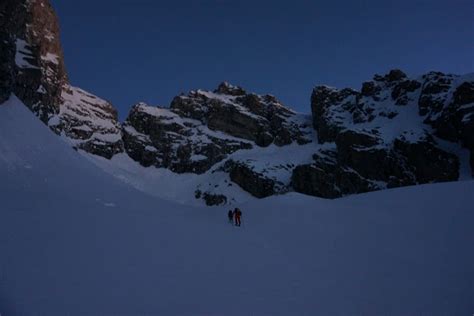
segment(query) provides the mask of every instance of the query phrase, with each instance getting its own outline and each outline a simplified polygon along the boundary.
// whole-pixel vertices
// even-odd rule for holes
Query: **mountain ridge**
[[[5,0],[0,6],[0,48],[7,53],[0,59],[0,103],[13,93],[57,134],[67,140],[75,149],[108,159],[113,168],[114,156],[125,155],[145,168],[165,168],[177,174],[197,175],[200,179],[192,191],[195,198],[209,205],[232,203],[239,190],[258,198],[294,191],[326,198],[331,198],[394,187],[434,182],[455,181],[466,176],[467,165],[474,171],[474,75],[461,76],[432,72],[411,79],[397,68],[384,75],[375,75],[371,81],[364,82],[360,90],[316,86],[311,97],[311,115],[300,114],[285,106],[274,95],[258,95],[224,81],[214,90],[195,90],[176,96],[168,107],[152,107],[142,103],[133,106],[124,122],[118,122],[117,112],[111,103],[70,84],[65,67],[59,35],[59,22],[48,0]],[[237,187],[230,191],[222,186]]]

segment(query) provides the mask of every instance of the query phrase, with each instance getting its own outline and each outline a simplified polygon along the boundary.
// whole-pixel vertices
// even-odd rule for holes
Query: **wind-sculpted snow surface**
[[[145,195],[101,171],[49,131],[13,96],[8,103],[0,105],[0,293],[0,314],[6,315],[347,315],[469,315],[474,309],[474,262],[472,224],[474,220],[472,181],[420,186],[359,195],[336,200],[325,200],[293,193],[242,204],[243,226],[239,228],[227,224],[227,209],[186,207]]]

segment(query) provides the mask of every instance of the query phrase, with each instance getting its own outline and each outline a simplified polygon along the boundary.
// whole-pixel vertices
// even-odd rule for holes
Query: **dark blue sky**
[[[250,91],[274,94],[286,104],[301,112],[310,112],[309,102],[312,86],[319,84],[359,88],[362,82],[371,78],[374,73],[383,73],[393,68],[400,68],[413,76],[431,70],[458,73],[474,72],[474,0],[401,0],[397,1],[373,0],[280,1],[216,0],[175,1],[147,0],[88,0],[74,1],[52,0],[60,19],[66,63],[72,83],[112,102],[118,109],[122,119],[135,102],[144,101],[150,104],[167,106],[175,95],[196,88],[213,89],[223,80],[240,85]]]

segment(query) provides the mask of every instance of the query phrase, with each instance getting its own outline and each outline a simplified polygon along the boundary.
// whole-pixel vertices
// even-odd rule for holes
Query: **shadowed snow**
[[[474,309],[474,234],[473,181],[404,188],[349,197],[332,201],[292,194],[242,204],[243,227],[237,228],[227,223],[227,209],[189,207],[151,197],[110,176],[78,154],[40,123],[15,97],[0,107],[0,313],[8,315],[261,315],[469,315]]]

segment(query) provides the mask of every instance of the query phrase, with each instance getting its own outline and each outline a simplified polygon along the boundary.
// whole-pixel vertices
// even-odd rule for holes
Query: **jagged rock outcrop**
[[[351,125],[370,123],[375,117],[386,117],[391,119],[398,115],[403,106],[410,104],[417,107],[419,115],[424,117],[424,122],[434,128],[437,136],[450,141],[462,141],[468,149],[472,147],[472,122],[474,118],[474,75],[461,76],[431,72],[415,79],[408,79],[406,75],[399,70],[393,70],[385,76],[376,75],[373,81],[364,83],[360,92],[350,89],[344,89],[340,90],[325,86],[316,87],[313,92],[311,100],[314,127],[318,133],[318,139],[320,143],[335,141],[337,134]],[[412,119],[417,119],[414,114]]]
[[[281,192],[282,191],[278,188],[283,186],[283,184],[275,180],[265,176],[263,173],[257,171],[252,168],[251,164],[246,164],[242,162],[236,161],[229,159],[224,166],[224,170],[228,172],[231,180],[232,181],[237,184],[243,189],[258,198],[264,198]]]
[[[207,206],[215,206],[225,204],[227,203],[227,198],[225,195],[221,194],[214,194],[207,192],[203,192],[199,189],[195,191],[195,198],[198,199],[203,199],[205,202]]]
[[[420,114],[425,115],[425,123],[431,125],[435,130],[435,134],[441,138],[455,142],[459,142],[471,151],[471,165],[474,166],[474,75],[466,76],[462,77],[450,75],[446,75],[438,72],[432,72],[422,77],[426,80],[420,98],[419,108]]]
[[[190,173],[202,175],[203,181],[193,181],[195,197],[210,205],[234,202],[234,194],[249,194],[261,198],[290,191],[331,198],[357,193],[415,184],[458,180],[461,169],[466,170],[466,160],[460,154],[460,145],[470,151],[470,169],[474,171],[474,75],[459,76],[433,72],[412,79],[400,70],[393,70],[385,75],[375,75],[373,80],[363,83],[360,91],[319,86],[315,88],[311,97],[312,118],[293,112],[271,95],[258,95],[224,82],[213,91],[196,90],[174,98],[169,108],[152,107],[142,103],[134,105],[123,125],[118,122],[116,110],[110,103],[70,84],[65,69],[57,18],[48,0],[2,0],[0,6],[0,104],[14,94],[56,133],[68,140],[74,148],[109,159],[122,152],[143,166],[165,168],[179,174]]]
[[[310,142],[307,136],[302,132],[298,118],[295,112],[284,106],[273,95],[259,95],[247,92],[243,89],[224,82],[213,92],[200,90],[192,91],[187,95],[178,96],[172,102],[170,108],[173,112],[185,118],[194,119],[206,124],[211,130],[223,132],[229,135],[254,142],[258,146],[265,147],[273,143],[278,146],[287,145],[295,141],[301,144]]]
[[[376,138],[363,134],[358,135],[353,131],[344,131],[338,136],[336,149],[332,151],[320,151],[313,156],[313,163],[296,167],[293,172],[292,181],[294,189],[298,192],[328,198],[334,198],[346,195],[396,187],[434,182],[453,181],[457,180],[459,176],[459,160],[457,156],[436,147],[434,140],[428,134],[415,141],[405,139],[403,135],[389,144],[384,144],[380,141],[375,143]],[[375,142],[366,141],[370,139]]]
[[[49,0],[2,0],[0,6],[0,104],[13,93],[56,133],[61,134],[72,143],[75,148],[82,149],[88,152],[108,158],[123,150],[120,124],[118,123],[116,111],[111,104],[85,91],[70,86],[64,64],[63,52],[61,47],[58,20]]]
[[[65,85],[61,96],[62,100],[59,113],[51,118],[48,122],[51,129],[58,134],[62,134],[72,143],[75,148],[83,150],[92,154],[104,157],[109,159],[116,154],[124,151],[123,142],[121,132],[121,125],[118,121],[117,112],[113,106],[108,102],[97,97],[81,89]]]
[[[250,149],[254,145],[250,142],[221,133],[217,133],[209,129],[206,125],[199,121],[181,117],[168,109],[148,106],[142,103],[134,106],[123,126],[123,138],[126,151],[130,157],[144,166],[164,167],[178,173],[192,172],[200,174],[208,170],[216,163],[222,160],[232,153],[240,149]]]
[[[292,176],[293,187],[296,191],[317,196],[332,198],[350,194],[406,185],[457,180],[459,176],[460,159],[441,145],[435,137],[454,142],[459,142],[472,151],[472,123],[471,116],[474,111],[473,86],[473,76],[463,76],[447,75],[432,72],[412,80],[399,70],[392,70],[385,76],[376,75],[373,81],[365,82],[359,92],[349,88],[340,90],[325,86],[315,87],[312,96],[313,125],[317,133],[319,143],[335,143],[335,148],[331,151],[323,151],[313,155],[313,163],[296,167]]]
[[[214,165],[238,150],[269,146],[272,142],[277,146],[283,146],[294,142],[301,144],[311,142],[307,126],[301,121],[301,117],[284,106],[272,96],[261,96],[247,93],[241,88],[223,82],[214,92],[199,90],[175,98],[169,109],[148,106],[142,103],[133,107],[123,127],[125,148],[130,157],[146,166],[166,167],[177,173],[191,172],[200,174],[206,172]]]
[[[37,114],[42,121],[46,123],[51,117],[59,112],[63,84],[67,83],[67,76],[64,64],[63,54],[59,39],[59,29],[58,20],[48,0],[3,0],[0,4],[0,49],[1,53],[0,70],[1,75],[0,82],[0,99],[4,100],[13,92],[21,101]]]
[[[353,169],[341,167],[337,160],[337,151],[325,150],[321,150],[313,156],[314,162],[311,164],[300,165],[294,168],[292,175],[292,184],[294,191],[302,193],[327,198],[336,198],[347,194],[362,193],[378,189],[372,182],[362,177]]]

